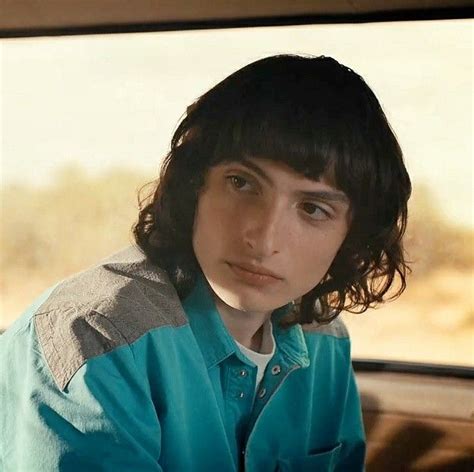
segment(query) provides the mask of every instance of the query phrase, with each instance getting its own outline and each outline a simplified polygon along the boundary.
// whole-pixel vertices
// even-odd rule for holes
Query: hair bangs
[[[261,96],[245,102],[241,102],[218,117],[220,132],[213,147],[213,157],[211,166],[223,161],[237,161],[250,158],[262,158],[281,162],[308,178],[318,181],[323,175],[333,180],[335,166],[338,154],[336,143],[341,141],[333,134],[337,131],[328,117],[317,108],[311,108],[291,98],[284,102],[276,102],[274,97]],[[300,107],[295,107],[295,103],[299,103]]]

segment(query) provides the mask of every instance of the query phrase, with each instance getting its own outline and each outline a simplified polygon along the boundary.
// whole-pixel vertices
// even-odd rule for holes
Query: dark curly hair
[[[318,285],[296,302],[287,324],[331,321],[343,310],[359,313],[386,300],[398,297],[406,287],[406,276],[409,271],[402,244],[407,221],[407,202],[411,193],[411,185],[398,142],[374,93],[357,73],[332,58],[289,55],[278,55],[259,60],[244,67],[223,80],[189,106],[174,134],[153,193],[139,201],[140,207],[139,218],[133,228],[134,239],[150,261],[166,270],[182,300],[193,287],[200,269],[192,248],[192,234],[196,204],[208,170],[216,164],[251,157],[265,158],[284,163],[306,177],[317,180],[322,176],[331,176],[333,183],[349,197],[352,217],[352,223],[345,239],[327,273]]]

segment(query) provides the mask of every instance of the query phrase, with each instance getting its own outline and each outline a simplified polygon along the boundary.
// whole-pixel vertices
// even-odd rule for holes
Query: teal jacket
[[[349,337],[341,321],[337,320],[326,326],[279,328],[278,321],[288,311],[286,306],[272,313],[276,352],[255,395],[256,366],[242,354],[222,322],[205,279],[201,277],[189,296],[181,303],[164,271],[151,264],[133,245],[92,268],[62,281],[44,293],[0,338],[0,468],[1,472],[106,471],[114,472],[167,471],[358,471],[363,469],[365,446],[359,398],[351,365]]]

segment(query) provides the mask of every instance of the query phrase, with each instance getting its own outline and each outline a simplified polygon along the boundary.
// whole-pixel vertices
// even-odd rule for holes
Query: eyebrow
[[[340,191],[333,190],[307,191],[299,190],[294,193],[305,198],[316,199],[321,199],[329,201],[340,202],[344,203],[349,204],[349,199],[345,193]],[[244,158],[243,160],[237,162],[239,163],[255,172],[257,174],[269,184],[269,185],[274,186],[274,182],[272,180],[265,172],[262,168],[253,162]]]

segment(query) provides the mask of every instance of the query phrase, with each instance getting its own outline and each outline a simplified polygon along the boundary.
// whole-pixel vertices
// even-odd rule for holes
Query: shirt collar
[[[275,310],[272,316],[274,331],[273,331],[276,343],[278,348],[285,357],[291,362],[303,368],[309,367],[310,363],[309,355],[307,346],[302,327],[299,323],[288,328],[282,328],[278,322],[291,310],[291,305],[286,305],[285,307]]]
[[[212,291],[203,274],[199,273],[195,286],[183,302],[183,307],[189,320],[190,326],[202,352],[207,368],[215,366],[233,354],[245,359],[237,345],[225,326],[215,304]],[[289,304],[275,310],[272,314],[273,332],[278,349],[291,360],[302,367],[307,367],[309,363],[308,351],[301,326],[295,325],[287,329],[283,329],[278,326],[278,322],[290,309],[292,305]]]
[[[272,331],[272,324],[271,320],[267,319],[263,325],[262,340],[261,344],[260,351],[256,351],[252,350],[241,344],[236,340],[235,341],[242,353],[255,362],[256,359],[263,361],[266,360],[271,359],[275,353],[275,349],[276,345],[274,337]]]

